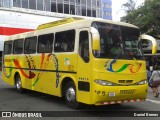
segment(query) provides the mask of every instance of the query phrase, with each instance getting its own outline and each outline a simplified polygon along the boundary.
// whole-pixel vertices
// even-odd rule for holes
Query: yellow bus
[[[148,86],[147,82],[146,65],[142,50],[142,40],[148,40],[152,42],[152,53],[155,54],[157,49],[157,43],[153,37],[146,35],[140,35],[139,28],[131,24],[109,21],[101,19],[68,18],[40,25],[35,31],[15,35],[7,37],[4,43],[4,50],[2,72],[2,76],[3,80],[16,88],[21,94],[25,88],[27,89],[44,93],[60,97],[64,97],[66,102],[69,107],[76,108],[82,103],[90,105],[96,105],[117,104],[127,102],[143,101],[146,99]]]

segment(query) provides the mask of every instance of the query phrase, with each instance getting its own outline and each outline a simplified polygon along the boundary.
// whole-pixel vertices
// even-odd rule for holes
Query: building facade
[[[112,0],[102,0],[102,18],[105,19],[112,20]]]
[[[0,6],[7,7],[15,7],[29,9],[44,11],[60,13],[66,14],[77,15],[83,16],[94,17],[102,18],[102,0],[0,0]]]
[[[29,31],[34,30],[36,29],[39,24],[45,24],[43,23],[59,20],[63,18],[70,17],[91,17],[102,18],[111,20],[112,18],[111,14],[112,10],[111,5],[112,7],[112,1],[110,0],[0,0],[0,51],[4,50],[3,49],[3,43],[5,36],[7,36]]]

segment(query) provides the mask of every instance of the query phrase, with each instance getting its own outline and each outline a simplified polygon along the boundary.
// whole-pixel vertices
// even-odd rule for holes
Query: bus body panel
[[[89,49],[88,53],[89,55],[89,60],[87,61],[86,62],[79,52],[80,50],[80,48],[79,48],[77,60],[77,101],[88,104],[92,103],[91,102],[91,96],[92,84],[91,86],[92,82],[92,61],[91,56],[92,52],[90,50],[92,49]],[[86,27],[82,28],[81,27],[78,31],[79,35],[79,42],[77,43],[81,44],[80,41],[81,37],[81,33],[85,33],[84,32],[88,35],[85,39],[87,38],[89,43],[88,42],[88,47],[91,48],[91,40],[90,29]],[[83,47],[82,49],[84,49]]]
[[[101,102],[119,101],[137,99],[146,99],[147,96],[148,84],[141,85],[137,85],[137,82],[148,79],[147,78],[146,68],[146,64],[145,61],[136,60],[138,61],[130,60],[118,60],[113,64],[112,65],[110,64],[113,59],[94,59],[93,57],[92,64],[92,68],[93,66],[92,73],[93,71],[92,76],[93,81],[92,86],[92,93],[93,95],[91,99],[92,100],[92,104],[97,104]],[[99,85],[94,82],[94,80],[106,80],[115,84],[114,86],[105,86]],[[111,93],[115,93],[115,95],[114,97],[110,97],[109,94]],[[128,66],[123,69],[122,68],[124,64],[128,64]],[[108,63],[108,66],[105,64]]]
[[[23,55],[17,55],[5,56],[4,62],[5,68],[3,68],[3,75],[2,73],[3,80],[12,85],[16,84],[15,83],[15,79],[14,78],[16,71],[20,75],[22,83],[22,87],[28,89],[37,91],[54,95],[61,96],[60,85],[62,80],[66,77],[70,77],[76,79],[76,74],[75,72],[77,68],[76,69],[77,59],[77,55],[74,54],[66,55],[62,53],[58,54],[50,54],[52,53],[47,54],[43,53],[45,54],[27,55],[29,54]],[[56,70],[57,68],[57,72]]]

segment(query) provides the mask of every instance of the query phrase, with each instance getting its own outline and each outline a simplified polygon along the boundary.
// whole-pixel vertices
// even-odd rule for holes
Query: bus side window
[[[13,54],[22,54],[23,50],[23,43],[24,39],[17,39],[19,40],[14,40],[13,47]]]
[[[90,62],[89,61],[89,40],[88,31],[82,31],[80,32],[79,43],[79,54],[86,63]]]
[[[4,44],[4,54],[11,54],[12,52],[12,41],[6,41]]]
[[[54,48],[54,52],[73,52],[74,51],[75,37],[75,30],[67,30],[69,31],[57,32],[55,35],[55,41]]]
[[[31,54],[36,53],[37,37],[35,36],[33,37],[29,37],[25,39],[24,52],[26,54]]]
[[[38,38],[38,51],[36,52],[41,53],[51,53],[53,48],[53,38],[54,38],[52,33],[50,34],[40,35]]]

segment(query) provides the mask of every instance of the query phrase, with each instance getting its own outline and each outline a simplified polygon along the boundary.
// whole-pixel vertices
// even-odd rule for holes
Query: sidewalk
[[[147,99],[151,99],[156,101],[160,101],[160,96],[159,94],[158,98],[154,97],[155,95],[153,92],[153,91],[149,86],[148,90],[148,94]],[[160,94],[160,87],[160,85],[158,88]]]

